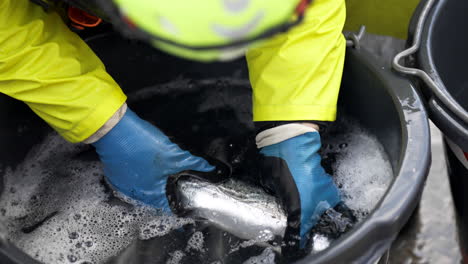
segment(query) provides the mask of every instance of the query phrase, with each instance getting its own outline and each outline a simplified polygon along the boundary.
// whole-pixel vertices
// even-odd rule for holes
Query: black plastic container
[[[436,0],[433,5],[428,16],[423,25],[421,37],[421,46],[413,60],[408,63],[425,71],[435,82],[438,89],[445,90],[468,112],[468,48],[465,42],[467,37],[463,30],[468,26],[468,18],[465,14],[468,10],[468,1]],[[437,99],[424,82],[418,82],[424,95],[430,117],[435,124],[443,133],[447,165],[456,212],[462,254],[464,258],[464,262],[468,263],[467,255],[468,251],[468,156],[468,123],[463,121],[449,109],[448,105]],[[421,16],[422,11],[429,1],[425,0],[420,3],[412,21],[409,34],[411,40],[415,35],[416,25]]]
[[[377,64],[372,55],[364,50],[348,49],[345,70],[339,102],[340,111],[356,119],[372,134],[380,141],[389,157],[394,171],[394,179],[386,194],[369,217],[348,233],[332,243],[329,248],[315,255],[307,256],[297,263],[375,263],[389,248],[391,244],[418,204],[430,164],[430,137],[427,116],[419,96],[411,83],[395,74],[389,69]],[[162,54],[143,44],[126,40],[112,34],[104,34],[88,39],[89,44],[107,65],[107,69],[129,96],[129,105],[145,119],[161,118],[157,124],[164,130],[177,132],[179,127],[199,122],[199,127],[207,127],[214,122],[219,126],[220,130],[204,132],[204,138],[221,138],[228,135],[234,138],[245,139],[252,135],[253,126],[250,121],[250,89],[245,89],[245,84],[248,83],[245,62],[241,60],[226,64],[201,64],[182,60]],[[4,96],[0,96],[0,119],[2,123],[0,130],[0,160],[1,168],[13,167],[22,162],[29,149],[40,142],[51,129],[40,120],[23,104]],[[201,119],[194,115],[195,110],[176,102],[182,98],[192,98],[201,102],[212,93],[221,92],[226,88],[237,101],[233,103],[244,110],[237,113],[238,121],[229,118],[235,109],[221,108],[212,112],[208,118]],[[111,261],[115,263],[152,263],[157,262],[158,251],[164,248],[156,246],[142,247],[136,242]],[[0,263],[36,263],[4,239],[0,237]],[[154,101],[139,100],[149,95],[150,91],[143,88],[157,86],[168,91],[167,97]],[[189,90],[191,86],[203,84],[216,87],[212,91],[208,90],[201,93]],[[188,90],[182,91],[176,89],[171,93],[171,83],[175,79],[178,83],[185,82]],[[193,142],[192,147],[199,151],[206,151],[205,142]],[[217,243],[216,237],[211,240],[218,248],[218,252],[225,252],[224,243]],[[183,119],[171,118],[171,114]],[[237,129],[223,129],[235,126]],[[1,169],[0,178],[5,173]],[[230,263],[239,263],[232,259]]]
[[[467,70],[468,50],[466,44],[464,43],[465,35],[460,32],[460,29],[468,25],[468,19],[465,14],[468,9],[468,3],[465,1],[436,0],[423,26],[421,37],[421,46],[416,55],[416,66],[427,73],[434,80],[439,90],[445,90],[468,112],[468,81]],[[468,124],[459,118],[443,103],[432,94],[425,83],[421,82],[422,90],[425,96],[431,120],[436,124],[443,133],[446,136],[460,147],[466,152],[468,152]],[[414,16],[410,30],[410,39],[413,39],[414,33],[421,11],[428,1],[421,2]]]

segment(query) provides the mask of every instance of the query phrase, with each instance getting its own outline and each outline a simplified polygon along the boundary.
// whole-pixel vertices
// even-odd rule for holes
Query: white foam
[[[182,251],[178,250],[170,254],[170,258],[166,261],[166,264],[177,264],[181,263],[182,259],[187,255]]]
[[[196,232],[194,232],[190,238],[187,243],[186,249],[184,250],[188,251],[192,251],[205,252],[204,245],[204,236],[202,232],[198,231]]]
[[[187,218],[177,218],[173,216],[161,215],[156,218],[150,219],[141,223],[139,226],[139,234],[138,238],[143,240],[147,240],[156,237],[160,237],[166,235],[172,231],[172,230],[180,228],[188,224],[193,224],[195,220]]]
[[[318,234],[314,234],[313,238],[313,247],[312,251],[313,253],[317,253],[324,250],[329,247],[330,243],[330,239],[322,235]]]
[[[36,259],[44,263],[80,263],[85,261],[93,263],[102,263],[121,251],[137,238],[146,239],[166,235],[171,231],[193,222],[193,220],[164,215],[158,211],[148,207],[135,207],[122,203],[109,202],[110,195],[101,182],[103,178],[101,164],[97,161],[91,161],[75,156],[88,150],[92,152],[89,146],[69,144],[56,135],[51,135],[44,142],[29,153],[26,162],[13,170],[9,168],[4,177],[5,191],[0,198],[0,222],[5,224],[4,235],[17,246]],[[34,230],[34,225],[45,219],[44,223]]]
[[[248,259],[244,262],[242,263],[245,264],[275,264],[275,255],[274,251],[270,248],[266,248],[259,256],[255,256]]]
[[[361,128],[358,124],[351,122],[347,122],[347,132],[334,137],[324,144],[322,151],[322,155],[327,155],[331,153],[338,153],[336,156],[336,161],[333,165],[335,183],[340,188],[343,200],[348,207],[357,213],[357,217],[361,220],[367,216],[382,198],[391,182],[393,178],[393,171],[391,165],[383,147],[377,139]]]

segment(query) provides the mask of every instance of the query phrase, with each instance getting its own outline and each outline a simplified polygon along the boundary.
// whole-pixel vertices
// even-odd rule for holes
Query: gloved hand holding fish
[[[231,179],[225,184],[215,184],[199,178],[196,172],[182,172],[179,179],[172,181],[177,186],[170,186],[171,197],[175,200],[173,209],[177,214],[207,221],[221,229],[229,232],[240,238],[249,240],[272,241],[283,240],[284,249],[296,251],[300,248],[304,248],[309,240],[308,234],[324,212],[340,204],[340,195],[330,175],[325,172],[320,163],[321,159],[318,151],[321,145],[318,131],[310,124],[290,123],[263,130],[257,135],[256,142],[261,154],[259,167],[261,172],[262,188],[250,186],[235,179]],[[271,195],[266,194],[265,189]]]
[[[286,124],[264,130],[257,135],[257,145],[261,154],[260,164],[263,186],[275,196],[265,195],[261,189],[243,184],[233,184],[236,180],[231,179],[231,184],[216,184],[229,178],[229,170],[221,169],[219,164],[217,170],[205,160],[181,149],[158,129],[149,123],[141,119],[128,108],[121,119],[108,133],[93,144],[100,156],[108,182],[119,194],[170,213],[168,198],[175,213],[182,216],[190,216],[200,220],[206,221],[243,239],[255,239],[263,236],[267,238],[284,238],[287,245],[296,247],[304,247],[308,239],[307,234],[326,210],[335,206],[340,202],[339,193],[330,176],[326,174],[320,163],[321,159],[318,153],[321,145],[318,131],[311,126],[299,123]]]
[[[165,193],[166,184],[168,176],[186,170],[195,170],[204,172],[213,171],[215,168],[202,158],[194,156],[188,152],[181,149],[175,144],[161,131],[149,123],[141,119],[131,110],[127,109],[121,120],[104,136],[97,141],[93,143],[104,165],[104,171],[108,182],[119,194],[151,206],[161,209],[166,212],[170,212]]]

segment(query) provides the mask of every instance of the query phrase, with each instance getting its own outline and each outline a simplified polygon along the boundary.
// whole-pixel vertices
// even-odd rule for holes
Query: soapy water
[[[254,256],[245,261],[243,264],[275,264],[275,254],[271,248],[266,248],[260,255],[256,256]]]
[[[186,227],[198,225],[193,219],[165,215],[155,209],[143,206],[134,206],[116,199],[103,180],[102,167],[92,147],[84,145],[71,145],[55,134],[51,134],[41,144],[30,151],[24,163],[7,170],[4,176],[4,191],[0,197],[0,222],[5,236],[14,244],[34,258],[44,263],[104,263],[121,252],[136,240],[147,240],[162,239],[182,230],[187,231]],[[384,194],[392,179],[392,168],[380,143],[356,123],[351,122],[346,124],[345,132],[335,134],[331,137],[324,137],[322,152],[325,163],[331,160],[329,169],[333,173],[335,182],[341,191],[344,202],[360,220],[364,219],[372,210]],[[175,250],[167,252],[164,263],[188,263],[189,256],[195,254],[205,254],[208,249],[203,232],[192,228],[191,234],[185,238],[185,245]],[[274,247],[255,251],[243,263],[275,263],[275,251]],[[259,240],[234,242],[225,254],[239,254],[240,250],[248,249],[266,240],[260,237]],[[349,223],[341,214],[332,210],[327,212],[323,218],[330,218],[335,224],[335,230],[343,231]],[[327,248],[331,241],[321,234],[314,234],[312,253],[318,252]],[[217,263],[211,259],[205,263]]]
[[[192,220],[163,215],[156,210],[148,207],[135,207],[109,199],[109,192],[101,182],[103,178],[101,164],[97,161],[79,160],[87,156],[76,157],[88,146],[70,144],[53,134],[29,155],[26,162],[15,169],[7,171],[4,177],[5,190],[0,198],[0,220],[5,226],[8,239],[31,256],[44,263],[101,263],[125,248],[134,239],[148,239],[159,236],[163,236],[175,229],[194,222]],[[191,247],[200,247],[195,242]]]
[[[366,131],[355,121],[348,119],[344,120],[339,120],[340,126],[346,127],[346,133],[331,133],[334,135],[325,135],[323,139],[323,145],[321,150],[321,154],[324,161],[331,159],[334,161],[328,171],[333,177],[335,183],[340,190],[342,201],[351,209],[358,220],[363,220],[378,203],[385,193],[393,178],[393,170],[387,155],[383,147],[377,139]]]

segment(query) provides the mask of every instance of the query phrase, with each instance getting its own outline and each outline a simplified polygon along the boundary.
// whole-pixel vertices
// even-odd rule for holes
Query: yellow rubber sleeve
[[[70,31],[57,14],[44,12],[41,7],[34,5],[28,0],[0,0],[0,92],[24,102],[38,115],[66,139],[71,142],[79,142],[85,140],[101,127],[119,108],[126,101],[126,97],[118,85],[106,71],[104,66],[100,60],[87,45],[77,35]]]
[[[303,23],[284,34],[280,34],[249,50],[246,55],[248,63],[250,79],[253,89],[253,115],[254,121],[282,121],[301,120],[334,121],[336,117],[336,108],[345,57],[346,42],[342,32],[346,16],[345,0],[315,0],[308,9]]]

